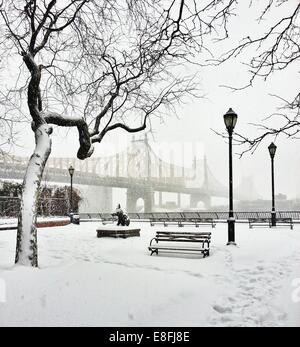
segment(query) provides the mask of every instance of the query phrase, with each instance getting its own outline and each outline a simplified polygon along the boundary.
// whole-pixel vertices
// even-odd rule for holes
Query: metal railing
[[[224,212],[198,211],[190,211],[192,212],[186,211],[188,212],[164,212],[142,213],[128,213],[129,218],[132,220],[148,221],[151,219],[165,219],[167,220],[175,218],[189,219],[196,218],[210,218],[214,220],[225,221],[228,219],[228,212]],[[242,212],[234,212],[234,216],[236,220],[247,220],[250,218],[271,218],[271,211],[259,211],[255,212],[249,211]],[[300,211],[276,211],[277,218],[291,218],[294,220],[300,220]],[[84,219],[107,218],[108,213],[95,212],[93,213],[80,213],[80,218]]]

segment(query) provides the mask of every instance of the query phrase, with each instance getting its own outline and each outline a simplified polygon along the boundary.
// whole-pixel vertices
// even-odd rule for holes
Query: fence
[[[129,217],[132,219],[148,220],[151,218],[164,218],[168,219],[176,217],[187,218],[211,218],[215,220],[228,220],[228,212],[216,212],[206,211],[196,212],[168,212],[146,213],[129,213]],[[236,220],[247,220],[250,218],[271,218],[271,212],[267,211],[255,211],[257,212],[250,211],[238,212],[234,212],[234,216]],[[300,211],[276,211],[277,218],[291,218],[294,220],[300,220]]]
[[[228,220],[228,212],[222,212],[200,211],[202,212],[190,211],[192,212],[186,211],[188,212],[170,212],[136,213],[128,213],[129,218],[133,220],[149,220],[153,218],[158,218],[167,220],[177,218],[189,219],[196,218],[211,218],[214,220]],[[234,212],[234,216],[236,220],[247,220],[250,218],[271,218],[271,212],[265,211],[260,211],[254,212],[246,211],[244,212]],[[294,220],[300,220],[300,211],[276,211],[277,218],[291,218]],[[80,217],[84,219],[99,219],[107,217],[107,213],[99,213],[96,212],[92,213],[81,213]]]

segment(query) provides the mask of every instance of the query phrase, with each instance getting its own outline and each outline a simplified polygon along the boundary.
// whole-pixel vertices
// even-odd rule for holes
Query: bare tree
[[[258,78],[266,80],[274,73],[288,68],[293,65],[299,64],[300,56],[300,2],[297,0],[293,1],[283,0],[266,0],[259,3],[263,6],[257,20],[258,24],[265,24],[265,20],[270,23],[261,35],[255,37],[249,32],[241,42],[233,48],[223,54],[219,59],[212,62],[214,64],[221,64],[228,60],[236,58],[246,52],[252,54],[252,58],[245,63],[249,70],[250,74],[250,79],[244,86],[226,86],[234,90],[241,90],[253,85],[254,81]],[[241,155],[249,151],[253,153],[259,145],[266,137],[271,136],[275,137],[282,135],[292,138],[297,138],[300,131],[300,93],[297,89],[288,101],[277,95],[272,95],[276,98],[280,99],[282,105],[275,113],[266,115],[264,124],[252,124],[259,130],[259,135],[254,138],[249,138],[241,134],[236,134],[235,138],[237,143],[242,145],[246,145],[246,149],[242,151]],[[254,7],[256,3],[253,1],[249,1],[250,6]],[[275,119],[278,126],[273,126]]]
[[[11,103],[11,100],[4,94],[0,93],[0,152],[0,156],[3,158],[8,155],[13,147],[17,145],[18,141],[18,126],[22,125],[22,123],[28,123],[28,121],[24,115],[20,111],[16,111],[16,105]]]
[[[0,155],[3,156],[10,151],[12,144],[14,141],[15,135],[13,126],[14,124],[13,119],[12,119],[4,112],[3,111],[3,105],[0,105],[0,113],[1,111],[3,116],[0,116],[0,130],[1,128],[0,135]]]
[[[230,9],[235,0],[203,1],[200,6],[197,0],[64,0],[60,1],[52,0],[2,0],[0,4],[0,27],[3,34],[0,43],[1,56],[8,66],[15,66],[16,86],[7,92],[9,100],[26,100],[31,120],[31,126],[35,139],[36,146],[29,161],[23,184],[21,207],[18,223],[16,263],[38,267],[36,225],[37,197],[44,168],[51,151],[51,135],[54,125],[65,127],[77,127],[79,138],[78,159],[86,159],[92,155],[95,143],[100,143],[105,136],[117,128],[130,132],[143,131],[150,122],[150,117],[156,116],[161,117],[170,112],[175,110],[174,105],[184,100],[184,97],[196,95],[196,80],[185,72],[185,64],[191,62],[204,47],[204,39],[219,27],[221,37],[227,30],[227,20],[231,14]]]

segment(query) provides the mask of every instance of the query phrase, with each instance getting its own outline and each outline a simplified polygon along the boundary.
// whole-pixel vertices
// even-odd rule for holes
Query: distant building
[[[235,210],[238,211],[267,211],[271,210],[271,200],[259,199],[251,201],[244,201],[236,202],[235,205]],[[278,194],[275,198],[275,206],[276,210],[287,210],[291,211],[296,210],[300,210],[300,200],[298,199],[289,200],[285,194]]]

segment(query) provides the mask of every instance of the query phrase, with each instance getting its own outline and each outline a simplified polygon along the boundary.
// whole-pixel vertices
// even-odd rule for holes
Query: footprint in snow
[[[231,313],[232,311],[232,309],[233,308],[224,306],[216,304],[214,306],[213,304],[213,309],[219,313],[222,314],[227,313]]]

